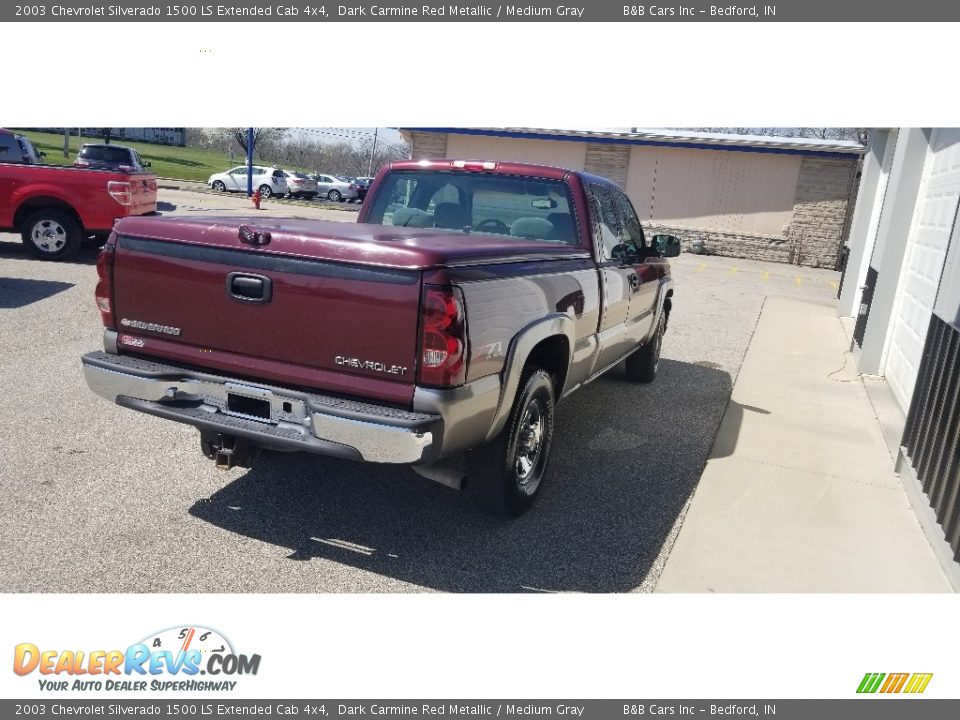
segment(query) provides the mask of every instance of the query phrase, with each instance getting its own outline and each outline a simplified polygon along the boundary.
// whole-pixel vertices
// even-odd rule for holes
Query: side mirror
[[[653,246],[658,256],[667,258],[680,256],[681,251],[681,244],[679,239],[674,236],[663,234],[653,236]]]
[[[142,165],[143,165],[144,168],[148,168],[152,166],[151,165],[150,161],[143,161]]]

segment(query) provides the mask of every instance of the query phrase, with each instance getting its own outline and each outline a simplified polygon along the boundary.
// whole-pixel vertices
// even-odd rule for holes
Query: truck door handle
[[[229,273],[226,280],[227,294],[238,300],[253,303],[266,303],[270,301],[272,296],[272,282],[269,277],[238,272]]]
[[[635,291],[639,288],[640,284],[640,277],[635,273],[629,274],[629,281],[631,289]]]

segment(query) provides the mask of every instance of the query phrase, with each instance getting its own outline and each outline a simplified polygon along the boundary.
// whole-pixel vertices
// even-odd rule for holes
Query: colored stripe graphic
[[[857,693],[872,693],[876,692],[881,682],[886,675],[882,673],[866,673],[857,690]]]
[[[860,694],[869,694],[879,692],[883,694],[909,693],[914,694],[923,693],[933,677],[933,673],[892,673],[888,675],[883,673],[871,673],[867,672],[864,676],[856,691]]]
[[[881,693],[896,693],[900,692],[904,684],[905,684],[910,673],[890,673],[880,690]]]
[[[932,673],[915,673],[911,678],[904,692],[907,693],[923,693],[932,678]]]

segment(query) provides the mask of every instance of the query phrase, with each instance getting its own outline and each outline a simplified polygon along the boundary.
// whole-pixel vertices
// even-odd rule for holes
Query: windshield
[[[567,185],[561,181],[505,175],[439,171],[395,171],[387,174],[376,193],[374,204],[366,221],[370,223],[396,226],[456,230],[466,233],[479,232],[570,245],[579,245],[572,213],[572,204]]]

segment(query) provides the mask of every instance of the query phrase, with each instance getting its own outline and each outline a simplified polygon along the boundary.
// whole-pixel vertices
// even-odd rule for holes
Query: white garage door
[[[886,362],[885,375],[902,408],[907,412],[915,383],[929,322],[960,197],[960,129],[934,129],[924,167],[919,197],[908,240],[896,303],[891,320],[890,342]]]

